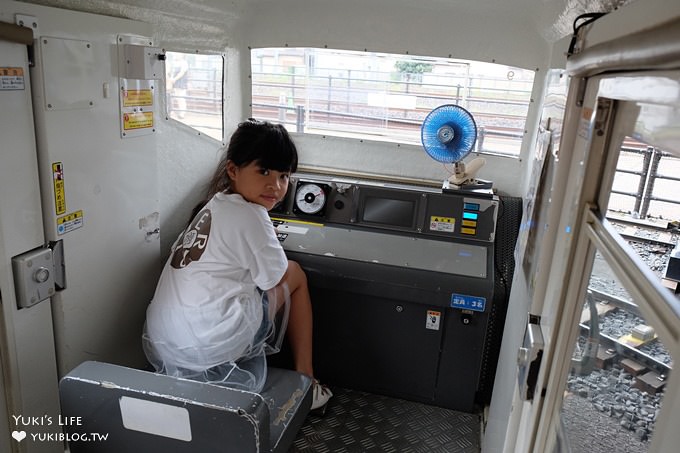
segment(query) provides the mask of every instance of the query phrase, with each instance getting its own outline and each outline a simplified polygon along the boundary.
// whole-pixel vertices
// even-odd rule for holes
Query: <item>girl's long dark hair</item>
[[[204,199],[191,212],[190,222],[214,195],[220,192],[229,192],[231,183],[227,170],[227,162],[232,161],[238,167],[246,166],[252,162],[257,162],[261,167],[282,172],[296,172],[298,163],[298,156],[296,147],[284,126],[266,121],[259,121],[252,118],[239,124],[222,156],[208,185]]]

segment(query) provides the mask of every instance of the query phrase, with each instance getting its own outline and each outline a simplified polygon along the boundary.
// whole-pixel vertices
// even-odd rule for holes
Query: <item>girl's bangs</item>
[[[295,146],[290,139],[279,134],[266,134],[260,144],[260,157],[257,162],[261,167],[282,172],[294,172],[297,168],[297,152]]]

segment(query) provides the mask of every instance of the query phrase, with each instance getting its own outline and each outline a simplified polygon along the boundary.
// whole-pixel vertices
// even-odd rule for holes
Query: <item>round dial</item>
[[[323,189],[319,185],[311,183],[307,183],[300,186],[297,190],[295,196],[295,202],[298,209],[305,214],[316,214],[324,207],[326,200],[326,195]]]

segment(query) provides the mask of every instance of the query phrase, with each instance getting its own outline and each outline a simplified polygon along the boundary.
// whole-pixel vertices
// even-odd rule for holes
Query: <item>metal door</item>
[[[124,21],[112,24],[105,20],[98,29],[74,36],[61,31],[46,32],[45,20],[41,20],[41,30],[36,49],[36,64],[34,70],[34,105],[39,167],[46,241],[63,241],[66,280],[64,288],[52,297],[55,336],[59,374],[63,375],[85,360],[98,360],[139,367],[145,364],[140,341],[146,307],[152,296],[158,274],[160,250],[160,221],[158,209],[157,152],[154,124],[157,99],[153,80],[135,80],[125,77],[126,69],[119,57],[133,40],[117,31],[130,26]],[[95,23],[103,19],[96,16],[86,16]],[[120,92],[135,93],[123,99]],[[128,104],[148,104],[142,108]],[[147,38],[142,41],[148,46],[152,42]]]
[[[542,335],[540,371],[535,374],[536,393],[531,403],[524,406],[516,444],[509,450],[538,452],[557,451],[618,451],[612,442],[631,432],[637,442],[631,451],[672,452],[680,441],[680,436],[673,422],[680,416],[679,397],[680,375],[635,354],[647,340],[658,341],[673,364],[680,356],[680,300],[669,291],[622,237],[619,230],[606,218],[619,151],[624,141],[633,138],[680,156],[680,97],[680,72],[635,73],[589,79],[576,125],[568,183],[557,233],[557,240],[544,302],[533,325],[539,325]],[[634,316],[635,325],[629,335],[618,334],[606,340],[596,331],[604,326],[604,301]],[[599,390],[609,393],[620,403],[624,393],[659,393],[659,399],[647,398],[642,416],[636,408],[604,401]],[[598,279],[607,279],[617,293],[617,297],[603,296],[598,289]],[[577,415],[568,416],[573,404],[582,404],[572,396],[580,394],[596,404],[579,406]],[[607,440],[606,426],[612,422],[622,431]],[[592,375],[603,376],[601,381],[592,381]],[[605,411],[608,418],[598,420]],[[586,386],[575,385],[580,379]],[[580,342],[579,335],[588,332]],[[612,369],[615,374],[603,374]]]
[[[134,56],[123,59],[125,52],[138,52],[144,59],[151,44],[151,25],[124,20],[22,4],[24,23],[33,24],[33,45],[29,53],[25,45],[3,45],[1,66],[21,68],[21,89],[1,90],[0,129],[2,136],[2,164],[0,170],[0,278],[3,314],[2,357],[11,449],[23,452],[64,452],[59,415],[58,379],[86,359],[139,367],[146,366],[140,342],[146,307],[153,293],[160,267],[156,129],[158,98],[155,91],[155,78],[133,72],[147,65],[125,66]],[[41,303],[30,296],[20,309],[22,290],[14,281],[18,273],[11,263],[28,251],[41,250],[53,242],[62,246],[65,278]],[[3,14],[14,17],[13,4],[3,6]],[[35,63],[29,68],[26,55],[31,55]]]
[[[31,442],[31,434],[59,432],[60,428],[45,425],[35,426],[28,417],[49,414],[56,417],[59,412],[56,364],[52,325],[51,303],[48,299],[29,308],[18,308],[11,263],[12,258],[28,250],[39,248],[45,243],[41,210],[31,98],[31,89],[26,44],[0,41],[0,127],[2,139],[2,153],[0,159],[0,322],[0,368],[3,372],[0,378],[2,413],[0,420],[0,444],[2,451],[31,452],[63,452],[63,442]]]

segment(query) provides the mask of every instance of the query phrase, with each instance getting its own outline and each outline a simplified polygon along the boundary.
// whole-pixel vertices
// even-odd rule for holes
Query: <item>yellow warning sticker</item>
[[[148,106],[153,105],[153,93],[151,89],[144,89],[140,90],[127,90],[123,91],[123,107],[144,106]]]
[[[454,232],[455,224],[455,218],[439,216],[430,216],[430,230],[433,231],[452,233]]]
[[[273,221],[279,224],[284,223],[290,223],[308,225],[323,227],[325,225],[324,224],[316,222],[298,220],[296,219],[289,219],[283,218],[271,217],[272,221]],[[277,226],[279,225],[274,225]]]
[[[131,130],[138,129],[149,128],[153,127],[153,112],[136,112],[134,113],[124,113],[123,120],[124,130]]]
[[[61,217],[57,217],[57,231],[58,235],[62,235],[69,232],[77,229],[83,226],[83,213],[82,209],[77,211]]]
[[[62,162],[56,162],[52,164],[53,182],[55,202],[55,211],[56,215],[60,215],[66,213],[66,202],[65,198],[64,177],[63,165]]]
[[[21,67],[0,67],[0,91],[20,90],[24,90],[25,88],[24,69]]]

